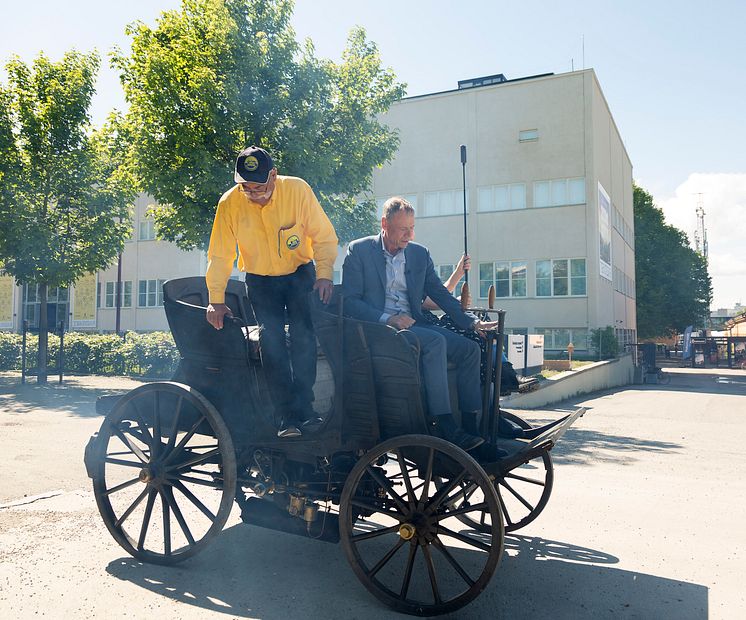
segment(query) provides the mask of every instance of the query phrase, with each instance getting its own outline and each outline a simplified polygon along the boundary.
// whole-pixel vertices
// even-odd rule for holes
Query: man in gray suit
[[[483,439],[466,432],[456,425],[451,409],[447,375],[447,364],[450,360],[456,366],[459,406],[463,417],[475,420],[481,407],[480,384],[480,349],[477,343],[444,328],[432,324],[423,316],[422,303],[427,296],[447,313],[459,328],[480,331],[494,328],[496,323],[483,322],[463,312],[459,303],[442,284],[436,273],[428,249],[414,242],[415,215],[412,206],[404,198],[394,197],[385,202],[380,234],[356,240],[349,245],[343,268],[343,286],[346,313],[357,319],[388,324],[397,329],[410,329],[420,340],[423,383],[425,387],[428,413],[436,434],[468,451],[480,445]]]

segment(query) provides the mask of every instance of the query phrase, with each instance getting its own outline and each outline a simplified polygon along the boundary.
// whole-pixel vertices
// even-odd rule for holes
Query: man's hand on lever
[[[206,315],[207,320],[214,328],[219,330],[223,328],[225,316],[232,317],[232,313],[229,307],[225,304],[216,303],[214,304],[209,304],[207,308]]]
[[[415,320],[411,317],[405,314],[395,314],[390,317],[387,321],[387,325],[394,327],[399,330],[411,328],[410,327],[415,324]]]
[[[312,290],[317,290],[319,294],[319,298],[324,304],[328,304],[331,299],[333,291],[333,282],[328,279],[320,278],[316,280]]]
[[[498,321],[486,321],[476,320],[473,325],[473,330],[478,333],[481,337],[485,337],[485,332],[497,329],[498,325]]]

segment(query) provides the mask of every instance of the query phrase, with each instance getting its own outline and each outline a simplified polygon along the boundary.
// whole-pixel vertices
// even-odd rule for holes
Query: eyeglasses
[[[258,185],[246,183],[241,183],[240,186],[241,191],[251,194],[261,194],[266,193],[269,189],[271,181],[267,181],[266,183]]]

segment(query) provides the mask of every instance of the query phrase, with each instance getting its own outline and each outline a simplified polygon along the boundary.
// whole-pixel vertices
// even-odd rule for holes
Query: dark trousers
[[[420,341],[422,378],[425,388],[429,416],[452,414],[449,393],[447,367],[449,361],[454,363],[456,367],[459,409],[463,412],[479,411],[481,407],[480,370],[480,349],[477,343],[444,328],[435,325],[417,324],[410,328]]]
[[[316,378],[317,350],[309,303],[309,294],[316,280],[315,268],[312,262],[299,267],[294,273],[282,276],[261,276],[247,273],[246,280],[248,294],[257,322],[262,328],[260,335],[261,355],[265,378],[277,413],[287,421],[298,422],[312,415],[311,404],[314,399],[313,388]],[[289,326],[290,350],[289,356],[286,341],[285,322]]]

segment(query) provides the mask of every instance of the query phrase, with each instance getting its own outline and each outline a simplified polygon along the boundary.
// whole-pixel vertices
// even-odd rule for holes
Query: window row
[[[585,328],[537,328],[532,332],[544,336],[544,350],[566,350],[568,345],[572,343],[575,350],[589,350],[589,331]]]
[[[620,211],[614,206],[613,213],[613,226],[619,233],[627,244],[634,249],[634,235],[632,227],[627,222]]]
[[[535,297],[585,296],[587,291],[586,258],[576,258],[574,259],[549,259],[535,261]],[[495,286],[496,298],[528,297],[527,283],[528,279],[526,261],[497,261],[479,264],[479,298],[487,298],[490,286]]]
[[[148,307],[158,307],[163,306],[163,296],[162,287],[165,279],[153,279],[151,280],[139,280],[138,285],[137,306],[145,308]],[[116,308],[116,297],[117,281],[109,281],[104,283],[99,282],[97,288],[97,307],[112,308]],[[131,308],[133,301],[133,281],[120,281],[121,299],[121,308]]]
[[[533,207],[538,208],[582,204],[586,203],[585,177],[537,181],[533,183]],[[527,208],[527,192],[525,183],[482,186],[477,188],[477,212],[490,212],[523,209]],[[424,192],[422,206],[418,210],[416,194],[407,194],[402,196],[411,203],[420,217],[431,217],[449,215],[457,215],[463,213],[463,189]],[[378,216],[382,217],[383,205],[387,198],[380,198],[376,200],[378,207]],[[467,192],[467,212],[469,209],[469,192]]]
[[[636,298],[635,283],[634,279],[629,276],[617,267],[613,267],[613,285],[615,290],[633,299]]]

